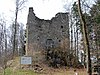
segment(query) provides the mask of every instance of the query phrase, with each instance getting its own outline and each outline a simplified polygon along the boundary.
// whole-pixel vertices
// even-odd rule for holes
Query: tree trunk
[[[14,30],[14,34],[13,47],[13,58],[17,50],[17,36],[16,38],[17,32],[17,20],[18,12],[18,8],[16,6],[15,18]]]
[[[87,61],[87,69],[88,75],[92,75],[91,67],[91,63],[90,54],[89,43],[87,31],[86,23],[81,10],[81,5],[80,0],[78,0],[78,10],[80,18],[82,23],[83,35],[85,47],[86,51]]]

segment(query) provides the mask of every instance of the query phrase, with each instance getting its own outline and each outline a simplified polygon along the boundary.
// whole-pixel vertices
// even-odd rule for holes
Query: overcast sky
[[[66,5],[67,8],[73,1],[69,0],[28,0],[28,1],[25,6],[26,6],[23,10],[19,12],[18,18],[19,20],[17,21],[24,23],[25,25],[27,21],[28,9],[29,7],[33,7],[34,9],[34,13],[35,11],[36,16],[42,19],[50,19],[55,16],[56,13],[61,12],[65,12],[64,6]],[[4,14],[2,15],[5,16],[7,21],[9,21],[14,20],[14,16],[15,4],[15,0],[0,0],[0,14]]]
[[[19,12],[18,18],[18,22],[22,22],[22,23],[26,24],[27,20],[28,11],[29,7],[33,7],[34,9],[34,13],[35,11],[36,16],[42,19],[50,19],[56,15],[54,14],[57,14],[59,12],[69,12],[64,9],[65,6],[67,10],[70,8],[70,4],[71,5],[75,2],[73,1],[78,1],[76,0],[28,0],[28,2],[24,5],[26,6],[23,10]],[[7,21],[10,22],[12,20],[14,20],[14,16],[15,16],[14,12],[15,8],[15,0],[0,0],[0,14],[3,14],[5,16]]]

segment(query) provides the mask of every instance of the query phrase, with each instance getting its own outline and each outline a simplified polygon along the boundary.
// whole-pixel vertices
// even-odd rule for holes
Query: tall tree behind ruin
[[[20,23],[22,24],[18,24],[20,25],[19,30],[19,37],[18,35],[19,39],[18,41],[19,43],[18,47],[19,45],[19,47],[18,51],[19,49],[19,55],[22,55],[20,56],[25,55],[26,51],[25,53],[25,33],[24,24]]]
[[[13,46],[13,57],[16,53],[18,56],[18,51],[17,47],[18,48],[17,44],[18,40],[17,42],[17,37],[18,25],[17,18],[18,20],[18,12],[24,8],[24,3],[25,5],[26,0],[16,0],[16,4],[15,17],[14,29],[14,33]]]
[[[73,37],[74,39],[74,43],[73,41],[74,47],[74,54],[76,58],[76,62],[75,60],[76,64],[77,67],[78,63],[79,57],[78,59],[79,55],[78,57],[79,51],[79,39],[80,41],[79,37],[79,33],[82,34],[81,31],[81,26],[79,25],[81,25],[80,21],[80,17],[79,17],[77,3],[75,1],[71,9],[73,22],[73,26],[72,30],[74,34],[71,34],[75,36]]]

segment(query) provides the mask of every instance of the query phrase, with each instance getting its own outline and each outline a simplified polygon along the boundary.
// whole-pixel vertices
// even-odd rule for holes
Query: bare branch
[[[87,29],[86,22],[83,15],[81,8],[81,5],[80,0],[78,0],[78,9],[79,15],[81,19],[82,27],[83,31],[82,29],[83,33],[84,43],[87,55],[87,65],[88,75],[92,75],[92,74],[91,71],[92,73],[91,69],[91,65],[90,52],[89,43]]]
[[[24,1],[19,1],[17,5],[19,11],[20,7],[21,9],[22,7],[23,6],[26,1],[27,3],[27,0],[22,0]]]

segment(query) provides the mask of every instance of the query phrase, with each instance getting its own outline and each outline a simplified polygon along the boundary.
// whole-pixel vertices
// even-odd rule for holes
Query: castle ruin
[[[32,54],[32,56],[37,52],[44,50],[50,47],[54,47],[52,48],[60,46],[62,43],[65,44],[65,49],[68,50],[69,50],[69,22],[68,13],[59,13],[54,16],[56,17],[54,17],[50,20],[38,19],[40,18],[36,17],[34,11],[32,7],[30,7],[29,10],[27,21],[27,39],[26,44],[27,42],[26,49],[26,54],[31,56]]]

